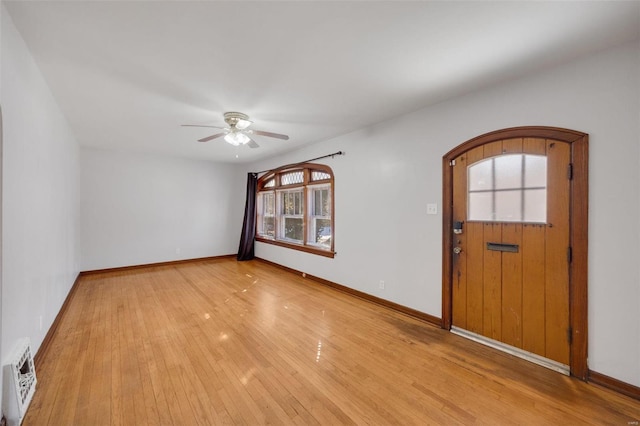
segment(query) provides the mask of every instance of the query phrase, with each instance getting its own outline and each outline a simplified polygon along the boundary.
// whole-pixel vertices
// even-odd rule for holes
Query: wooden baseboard
[[[640,400],[640,387],[635,386],[611,377],[594,371],[588,370],[588,381],[638,400]]]
[[[87,275],[114,272],[123,272],[152,267],[160,267],[173,266],[196,262],[216,260],[234,258],[238,255],[235,254],[227,254],[229,255],[224,255],[189,259],[170,261],[147,264],[134,265],[128,266],[110,268],[84,271],[80,272],[80,275]]]
[[[76,291],[81,274],[78,274],[58,313],[36,353],[34,357],[34,363],[37,372],[39,370],[48,350],[59,325],[68,307],[68,306]]]
[[[256,257],[256,260],[272,265],[314,281],[350,295],[382,306],[423,321],[440,328],[442,327],[442,319],[416,310],[372,295],[347,287],[343,285],[290,268],[268,260]]]

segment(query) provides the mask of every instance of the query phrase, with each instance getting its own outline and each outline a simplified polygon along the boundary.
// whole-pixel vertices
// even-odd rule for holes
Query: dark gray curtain
[[[240,242],[236,260],[241,261],[250,260],[254,258],[254,244],[256,228],[256,194],[258,177],[256,173],[248,173],[245,209],[244,218]]]

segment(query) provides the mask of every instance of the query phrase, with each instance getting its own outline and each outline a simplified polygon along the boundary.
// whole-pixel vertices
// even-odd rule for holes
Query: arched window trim
[[[311,163],[284,166],[269,172],[259,178],[257,187],[256,230],[256,240],[262,242],[333,258],[334,254],[334,177],[331,168],[327,165]],[[312,189],[325,186],[329,191],[330,209],[330,247],[326,247],[321,244],[309,241],[310,231],[315,219],[327,220],[324,216],[320,218],[312,215],[310,207],[312,203],[309,193]],[[302,203],[302,213],[297,208],[288,215],[278,211],[279,204],[278,196],[286,192],[293,193],[301,193]],[[283,237],[282,225],[285,217],[289,217],[294,219],[303,218],[302,238],[299,242]],[[268,194],[273,194],[271,198],[273,204],[270,216],[273,216],[272,234],[270,237],[264,230],[264,218],[263,203]],[[301,182],[283,183],[283,176],[296,172],[302,172]],[[324,173],[330,177],[324,179],[312,180],[313,171]]]

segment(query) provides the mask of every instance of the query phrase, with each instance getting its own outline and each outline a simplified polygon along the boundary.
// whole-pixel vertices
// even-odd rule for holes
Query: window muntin
[[[523,154],[507,154],[482,160],[473,164],[468,167],[467,219],[471,221],[518,222],[546,223],[547,160],[546,156]]]
[[[331,169],[327,166],[307,163],[306,167],[280,169],[266,175],[259,179],[258,186],[256,215],[257,219],[256,237],[258,240],[318,254],[333,257],[334,236],[333,231],[333,178]]]

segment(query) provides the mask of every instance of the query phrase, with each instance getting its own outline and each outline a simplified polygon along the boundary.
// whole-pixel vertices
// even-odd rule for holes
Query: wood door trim
[[[570,193],[570,242],[572,249],[572,259],[569,272],[569,311],[571,332],[570,359],[571,375],[586,381],[588,374],[587,358],[588,332],[587,301],[588,243],[588,134],[578,131],[553,127],[537,126],[522,126],[494,131],[473,138],[451,150],[443,156],[443,210],[442,271],[442,327],[450,330],[452,322],[452,256],[453,244],[452,237],[453,191],[453,178],[451,162],[460,155],[478,146],[499,140],[523,137],[533,137],[557,140],[571,145],[573,172]]]

